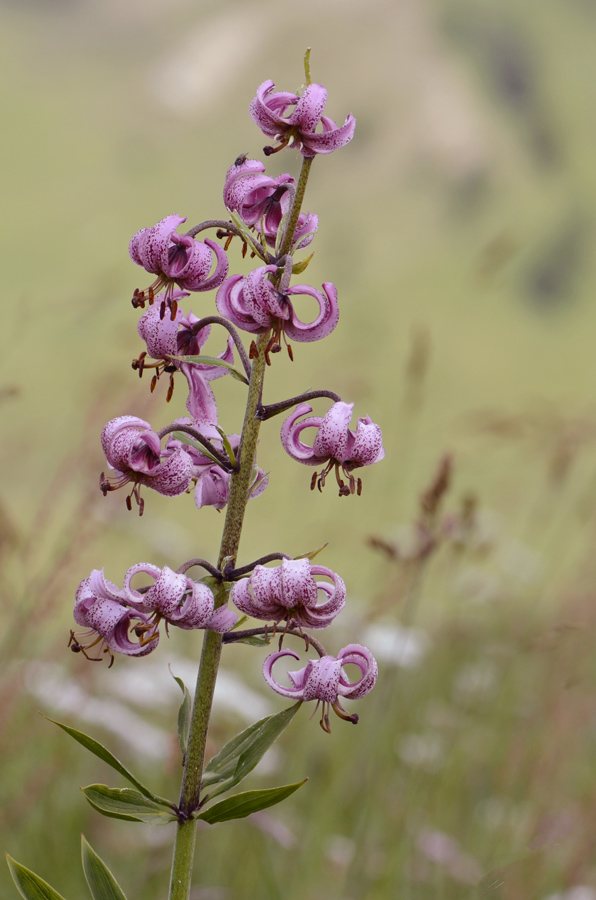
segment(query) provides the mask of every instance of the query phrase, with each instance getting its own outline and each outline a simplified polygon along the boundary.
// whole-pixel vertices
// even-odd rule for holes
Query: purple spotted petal
[[[152,227],[142,229],[135,234],[130,242],[129,253],[133,262],[142,267],[153,274],[161,274],[161,262],[169,247],[171,234],[175,231],[178,226],[186,221],[186,217],[174,214],[166,217]]]
[[[313,444],[313,454],[321,459],[331,458],[341,462],[345,462],[348,445],[348,428],[352,414],[354,404],[340,401],[334,404],[325,416],[322,421]]]
[[[280,658],[286,656],[290,656],[297,660],[301,659],[296,653],[287,649],[269,655],[265,660],[263,664],[263,675],[268,685],[275,691],[283,696],[293,699],[303,699],[302,695],[303,687],[286,688],[281,685],[273,678],[272,671],[274,663]]]
[[[336,287],[331,283],[323,283],[323,292],[306,285],[298,285],[289,289],[286,296],[293,298],[300,295],[305,295],[313,297],[319,305],[319,314],[312,322],[306,323],[302,322],[295,313],[293,303],[291,303],[290,321],[285,325],[284,330],[287,337],[298,342],[310,342],[322,339],[330,334],[337,325],[339,317]]]
[[[362,645],[356,644],[349,644],[338,653],[338,660],[341,660],[342,665],[353,664],[360,668],[361,678],[355,682],[350,682],[342,671],[338,693],[351,699],[357,699],[369,693],[375,685],[378,675],[378,667],[375,659],[370,651]]]

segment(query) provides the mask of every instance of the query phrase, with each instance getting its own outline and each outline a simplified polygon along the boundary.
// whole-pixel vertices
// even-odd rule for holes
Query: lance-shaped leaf
[[[84,747],[96,756],[105,762],[122,775],[141,792],[141,794],[155,803],[169,808],[174,810],[174,803],[153,793],[134,776],[112,753],[100,743],[86,734],[57,721],[44,717],[59,727],[72,737]]]
[[[196,364],[201,364],[226,368],[235,379],[247,385],[249,383],[246,377],[230,364],[219,358],[200,354],[199,355],[172,356],[168,358],[181,362]]]
[[[83,869],[93,900],[126,900],[125,895],[107,866],[95,852],[82,834],[81,839],[81,849]]]
[[[150,824],[162,825],[177,820],[173,810],[169,813],[162,807],[135,790],[128,788],[121,789],[108,787],[101,784],[94,784],[80,789],[92,807],[105,816],[132,821],[138,821]]]
[[[30,870],[20,864],[6,854],[7,863],[14,882],[21,896],[27,900],[63,900],[62,896],[56,891],[46,882]]]
[[[218,785],[208,796],[212,798],[230,789],[242,781],[255,767],[266,752],[285,729],[297,712],[301,704],[299,702],[279,713],[263,718],[232,738],[215,757],[211,759],[205,769],[202,782],[203,788],[213,785]]]
[[[190,693],[187,688],[182,679],[176,676],[171,672],[172,676],[182,691],[183,699],[178,714],[178,737],[181,749],[184,755],[187,749],[190,726],[192,707],[192,699]]]
[[[304,272],[314,255],[314,251],[305,259],[299,262],[293,264],[292,269],[292,274],[296,275]],[[314,236],[315,232],[309,232],[307,235],[301,236],[301,240],[303,240],[311,235]]]
[[[172,437],[181,443],[192,447],[197,450],[217,465],[220,465],[220,461],[205,447],[199,442],[186,433],[178,431],[172,432]]]
[[[328,542],[327,542],[315,549],[306,553],[301,554],[295,558],[300,559],[306,558],[312,561],[314,558],[328,546]]]
[[[248,791],[223,800],[195,817],[211,824],[245,817],[253,813],[277,804],[289,796],[304,784],[309,779],[305,779],[300,782],[271,789]]]

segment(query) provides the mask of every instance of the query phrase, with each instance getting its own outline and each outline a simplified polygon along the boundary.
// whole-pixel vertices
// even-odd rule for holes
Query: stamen
[[[152,378],[150,385],[150,392],[153,393],[157,384],[158,379],[158,375],[156,373]]]
[[[362,492],[362,479],[358,477],[357,482],[357,495],[360,496]]]
[[[168,402],[169,403],[172,397],[174,389],[174,377],[172,373],[170,376],[170,381],[169,386],[166,397],[166,402]]]
[[[165,299],[161,302],[160,309],[160,321],[163,321],[166,311],[166,303]]]
[[[176,314],[177,312],[178,304],[176,300],[172,300],[170,317],[172,322],[175,321]]]
[[[318,474],[316,470],[312,476],[310,485],[310,489],[312,492],[315,488],[317,482],[317,478]]]

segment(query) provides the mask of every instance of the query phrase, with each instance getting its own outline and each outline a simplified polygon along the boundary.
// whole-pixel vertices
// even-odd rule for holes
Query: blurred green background
[[[295,91],[303,81],[303,50],[312,46],[312,76],[329,88],[328,114],[341,123],[349,111],[358,119],[355,139],[345,150],[315,161],[305,206],[321,218],[306,282],[337,284],[341,313],[339,328],[321,344],[294,346],[296,361],[276,357],[265,390],[269,402],[315,387],[333,389],[383,426],[387,459],[364,473],[364,495],[339,501],[332,488],[310,494],[310,470],[292,463],[280,447],[275,418],[261,432],[260,464],[270,473],[270,489],[249,508],[241,553],[243,562],[277,549],[296,555],[329,541],[322,562],[340,572],[349,586],[349,608],[327,639],[332,652],[351,640],[368,640],[381,661],[380,685],[361,706],[358,730],[336,721],[330,738],[304,713],[252,781],[263,786],[311,776],[307,787],[269,814],[200,832],[194,900],[254,897],[314,900],[453,898],[596,900],[596,744],[594,566],[596,471],[594,210],[596,201],[596,4],[591,0],[308,0],[304,2],[152,0],[5,0],[0,6],[0,180],[3,289],[1,407],[4,418],[0,520],[2,686],[0,704],[2,767],[0,815],[5,850],[50,880],[67,899],[85,894],[77,851],[80,830],[114,869],[129,897],[162,898],[167,895],[170,831],[103,819],[85,807],[77,786],[113,777],[36,714],[39,709],[98,735],[162,791],[177,795],[179,770],[174,734],[178,698],[166,664],[191,683],[198,640],[178,633],[149,660],[121,660],[108,672],[66,652],[75,586],[95,566],[116,582],[140,558],[175,566],[190,556],[215,557],[224,518],[209,508],[197,514],[191,499],[147,496],[144,518],[127,513],[119,493],[103,499],[96,482],[104,464],[98,434],[107,419],[132,412],[161,427],[185,411],[181,386],[169,406],[129,369],[142,347],[129,297],[147,281],[126,254],[131,234],[174,211],[194,222],[225,215],[221,194],[225,170],[241,152],[260,159],[264,139],[247,114],[258,83],[270,77],[279,89]],[[250,721],[282,706],[260,684],[260,651],[229,650],[212,733],[213,749]],[[445,452],[454,459],[451,485],[430,519],[419,504]],[[221,422],[229,432],[240,428],[242,386],[226,378],[216,384]],[[299,156],[291,152],[271,158],[267,171],[298,173]],[[422,525],[433,534],[433,551],[423,559],[417,550]],[[198,294],[194,313],[212,312],[214,296]],[[233,243],[230,271],[250,270]],[[14,896],[7,873],[0,870],[1,895]]]

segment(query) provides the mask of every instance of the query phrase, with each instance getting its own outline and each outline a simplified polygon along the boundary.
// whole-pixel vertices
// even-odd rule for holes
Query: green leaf
[[[314,256],[314,251],[308,257],[301,261],[293,264],[292,271],[293,275],[300,274],[305,271],[305,270]],[[311,231],[308,235],[304,235],[301,239],[302,240],[309,235],[315,233]]]
[[[213,366],[218,366],[226,368],[234,378],[248,385],[248,379],[232,365],[221,359],[201,354],[201,355],[169,356],[169,358],[179,361],[197,364],[203,364]]]
[[[305,779],[300,782],[271,789],[250,791],[239,794],[221,801],[195,817],[211,824],[245,817],[255,812],[277,804],[293,793],[309,779]]]
[[[137,791],[129,788],[120,789],[116,788],[110,788],[101,784],[93,784],[81,789],[89,803],[99,812],[108,817],[160,825],[177,820],[173,810],[168,812],[160,805],[145,797]]]
[[[184,444],[193,447],[216,464],[220,465],[220,461],[205,447],[199,442],[184,432],[174,431],[176,432],[172,432],[172,437]]]
[[[292,706],[276,714],[263,718],[232,738],[215,757],[211,759],[205,769],[202,782],[203,787],[218,785],[216,789],[208,796],[212,798],[230,789],[242,781],[255,767],[266,752],[285,729],[293,718],[301,705],[301,700]]]
[[[126,900],[125,895],[107,866],[95,852],[82,834],[81,839],[81,848],[83,869],[93,900]]]
[[[142,793],[146,797],[156,803],[173,809],[173,804],[168,800],[157,795],[152,792],[144,785],[108,750],[100,743],[86,734],[57,721],[44,716],[49,721],[58,726],[88,750],[109,765],[123,776]]]
[[[57,892],[46,882],[30,870],[18,863],[7,854],[6,855],[7,863],[12,877],[15,884],[22,897],[26,900],[63,900],[62,896]]]
[[[178,737],[182,753],[186,753],[190,728],[190,724],[192,708],[192,699],[190,693],[187,688],[182,679],[174,675],[170,668],[172,676],[182,691],[183,699],[178,714]]]
[[[222,440],[223,446],[230,461],[233,466],[236,466],[237,462],[235,454],[227,435],[223,429],[216,425],[215,427],[220,435]]]
[[[273,635],[253,635],[238,639],[233,642],[235,644],[244,644],[261,647],[270,645]]]
[[[314,559],[314,558],[328,546],[328,541],[314,550],[300,555],[295,558],[300,559],[306,558],[310,560]]]

